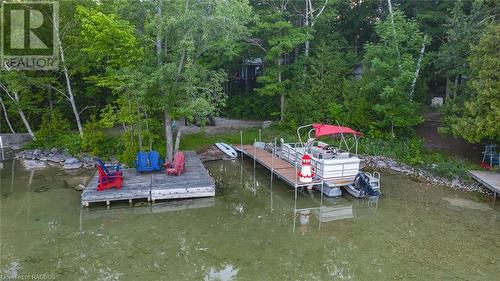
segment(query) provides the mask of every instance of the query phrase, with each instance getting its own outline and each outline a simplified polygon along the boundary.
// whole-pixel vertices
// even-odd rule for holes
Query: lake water
[[[218,193],[215,198],[162,203],[151,206],[140,203],[133,207],[114,204],[108,211],[104,206],[87,209],[80,209],[79,193],[72,188],[89,176],[89,172],[68,174],[55,168],[33,171],[24,170],[18,162],[3,162],[0,179],[1,207],[0,252],[0,273],[2,278],[41,277],[54,280],[422,280],[500,280],[500,207],[493,205],[491,199],[475,193],[467,193],[419,183],[397,174],[382,174],[382,197],[375,203],[346,196],[336,199],[321,198],[317,192],[302,191],[295,202],[293,190],[275,178],[271,185],[269,172],[257,166],[254,177],[253,161],[216,161],[206,165],[216,180]],[[310,213],[298,211],[294,219],[296,209],[308,209]]]

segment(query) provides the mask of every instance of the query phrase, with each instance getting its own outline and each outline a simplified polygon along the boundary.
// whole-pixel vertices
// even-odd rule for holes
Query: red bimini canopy
[[[352,129],[348,127],[324,124],[313,124],[312,126],[315,130],[315,136],[316,138],[327,135],[344,134],[352,134],[358,136],[362,135],[361,134],[360,132],[355,131]]]

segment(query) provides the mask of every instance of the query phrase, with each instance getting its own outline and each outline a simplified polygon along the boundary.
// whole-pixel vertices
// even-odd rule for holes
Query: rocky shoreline
[[[398,162],[388,157],[367,155],[361,155],[362,160],[362,168],[365,167],[372,169],[379,169],[401,173],[405,175],[424,182],[435,185],[441,185],[456,189],[479,192],[482,193],[488,193],[488,191],[482,188],[479,183],[467,183],[458,177],[451,179],[438,176],[427,170]],[[89,169],[94,168],[95,164],[94,158],[89,156],[84,156],[77,158],[64,151],[56,149],[47,150],[35,149],[21,151],[15,154],[15,158],[22,159],[24,166],[28,169],[44,168],[50,165],[62,166],[63,169],[70,170],[84,168]],[[226,160],[230,159],[215,146],[212,145],[198,153],[202,162],[221,160]]]
[[[481,193],[488,193],[487,189],[481,188],[479,183],[465,183],[462,178],[456,177],[450,180],[450,179],[438,176],[427,170],[417,167],[413,167],[403,163],[400,163],[390,158],[382,156],[362,155],[362,165],[371,169],[381,169],[401,173],[415,179],[429,183],[429,184],[446,186],[458,190],[474,191]]]
[[[60,166],[66,170],[72,170],[76,169],[85,168],[89,169],[95,167],[95,162],[93,157],[85,156],[77,158],[64,151],[56,149],[47,150],[35,149],[30,149],[28,150],[24,150],[16,153],[14,158],[21,159],[24,166],[28,169],[44,168],[49,165],[54,166]]]

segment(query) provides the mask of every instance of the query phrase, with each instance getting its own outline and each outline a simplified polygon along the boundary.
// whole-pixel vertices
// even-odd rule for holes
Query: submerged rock
[[[45,192],[51,189],[49,188],[51,187],[47,186],[43,185],[45,186],[41,186],[34,189],[33,191],[38,193]]]
[[[68,157],[70,158],[66,158],[64,162],[63,169],[69,170],[73,169],[77,169],[81,168],[83,164],[77,159],[73,157]]]
[[[211,145],[205,150],[199,153],[200,159],[203,162],[205,162],[217,160],[222,160],[226,158],[224,153],[218,149],[215,145]]]
[[[29,170],[34,169],[40,169],[47,168],[47,166],[48,166],[46,162],[37,160],[30,160],[24,159],[26,160],[22,160],[22,164],[25,168]]]
[[[83,184],[79,184],[73,188],[77,191],[82,191],[86,188],[85,187]]]
[[[142,201],[136,203],[135,202],[134,207],[139,207],[148,206],[148,202]]]

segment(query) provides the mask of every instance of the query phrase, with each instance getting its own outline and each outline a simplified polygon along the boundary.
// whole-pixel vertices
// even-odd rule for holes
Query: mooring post
[[[262,142],[262,135],[260,127],[259,130],[259,141]]]

